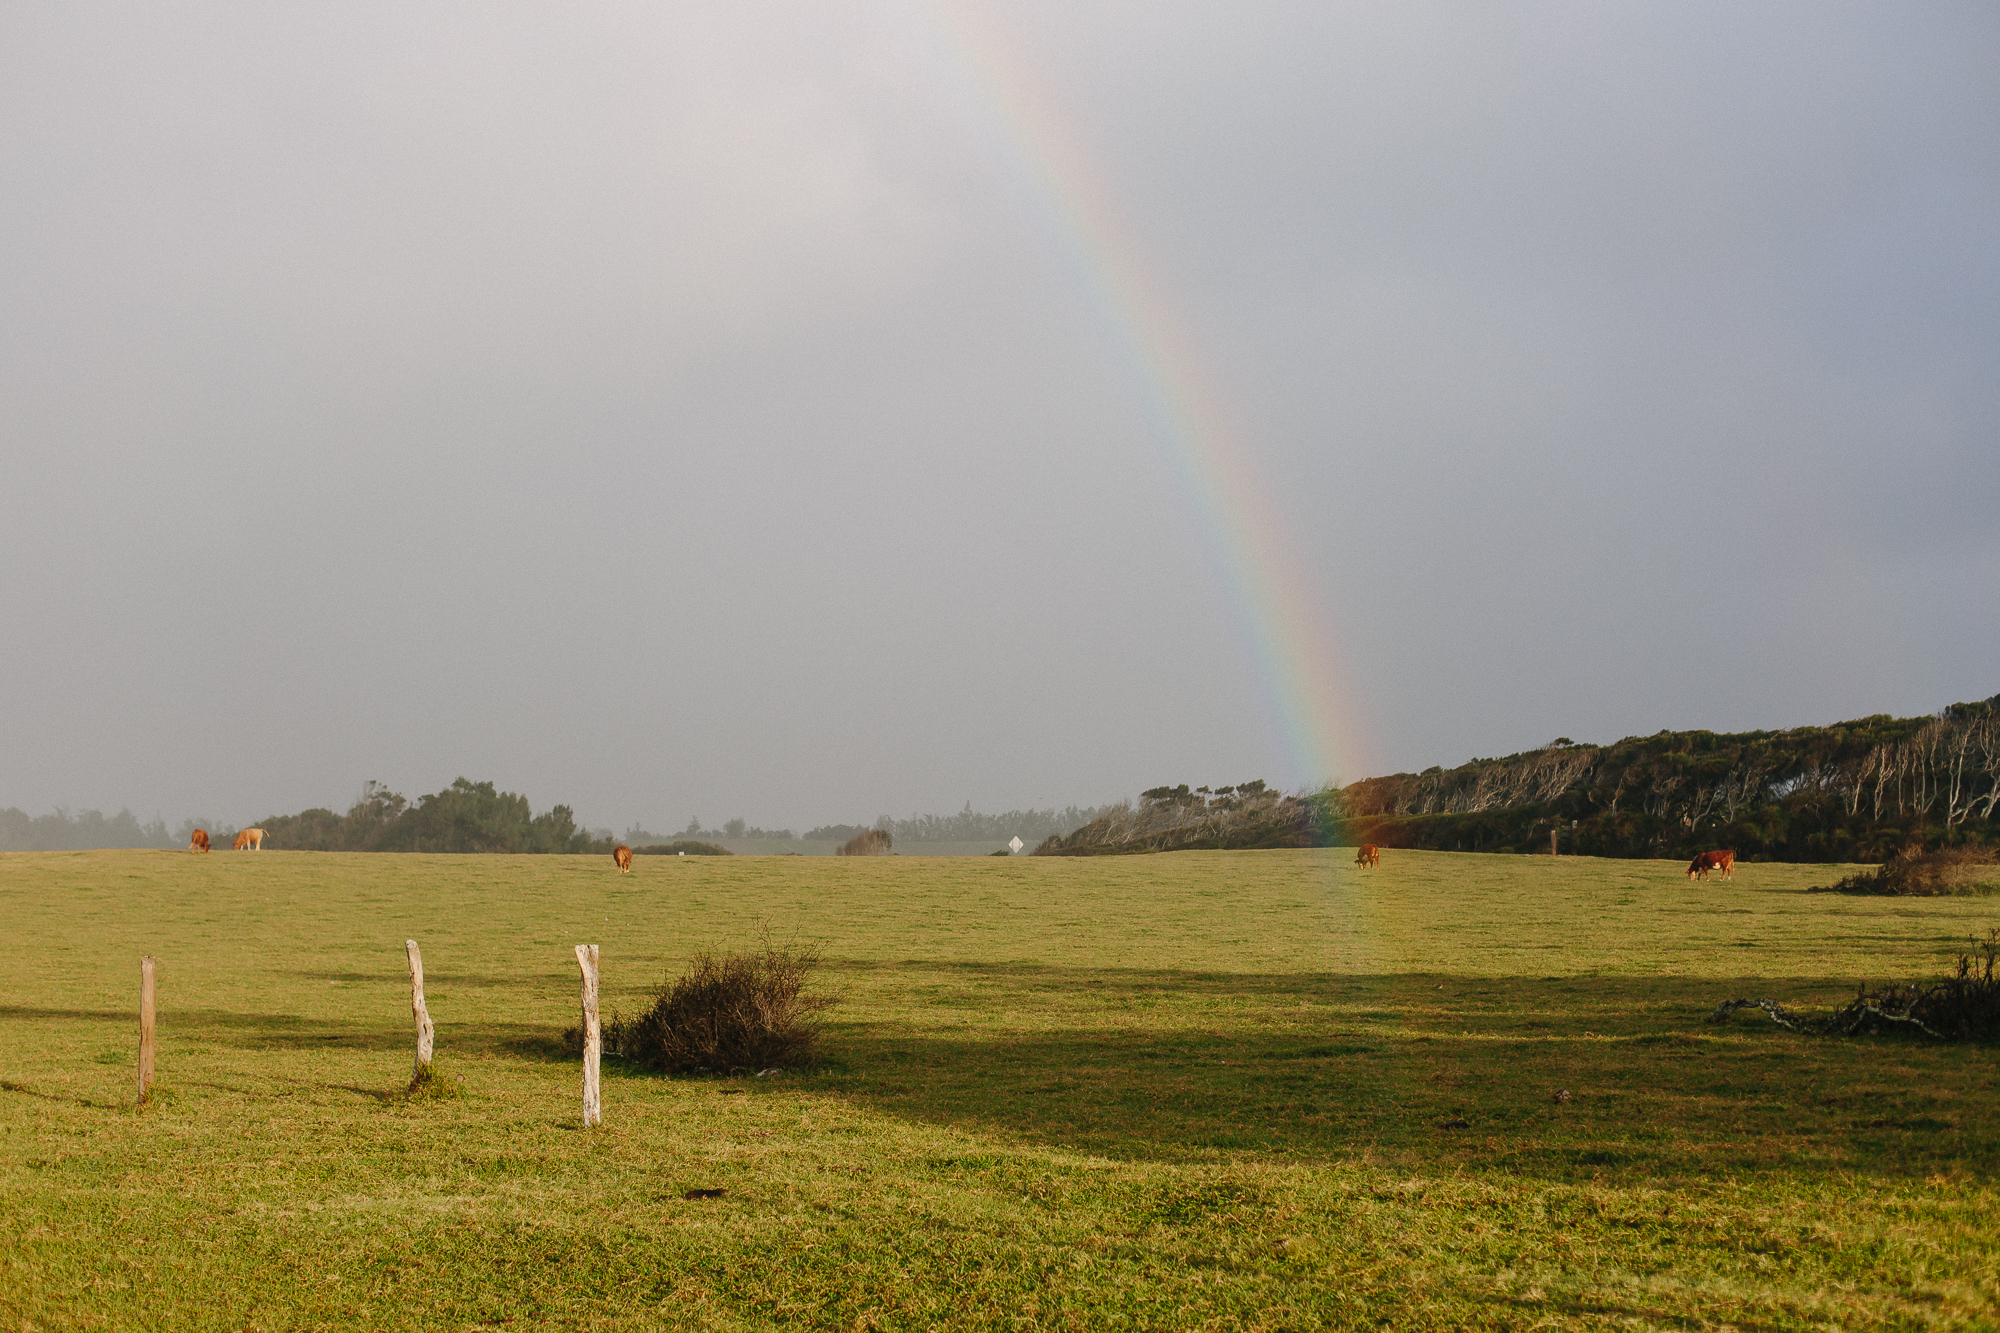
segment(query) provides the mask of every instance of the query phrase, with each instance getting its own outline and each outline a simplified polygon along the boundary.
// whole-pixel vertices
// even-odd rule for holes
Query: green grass
[[[731,839],[705,836],[701,840],[712,842],[738,855],[782,855],[833,856],[844,843],[840,840]],[[895,844],[892,853],[906,857],[929,857],[990,855],[1005,845],[1004,839],[977,841],[937,842],[914,841]]]
[[[1134,858],[642,858],[622,877],[605,858],[309,854],[13,853],[0,865],[0,1328],[1316,1328],[1320,1327],[1991,1328],[2000,1325],[2000,1078],[1992,1049],[1800,1038],[1751,1016],[1717,1029],[1701,1021],[1723,997],[1834,1005],[1860,981],[1933,975],[1999,911],[1991,900],[1807,896],[1829,868],[1740,865],[1733,883],[1688,884],[1680,864],[1387,852],[1381,871],[1357,872],[1339,852],[1188,853]],[[750,945],[765,930],[820,945],[835,992],[826,1065],[809,1075],[678,1081],[607,1068],[602,1127],[580,1129],[578,1071],[555,1040],[576,1018],[575,942],[601,944],[607,1003],[635,1007],[694,950]],[[413,1045],[402,940],[422,942],[444,1097],[407,1097]],[[135,1108],[137,957],[160,958],[160,1097]]]

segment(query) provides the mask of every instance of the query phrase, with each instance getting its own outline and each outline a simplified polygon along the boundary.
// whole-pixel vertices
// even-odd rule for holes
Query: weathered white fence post
[[[434,1043],[434,1027],[428,1012],[423,989],[423,966],[418,942],[406,939],[406,950],[411,976],[413,1013],[416,1026],[416,1054],[412,1082],[413,1089],[429,1075],[433,1061]]]
[[[581,994],[584,1045],[583,1056],[583,1119],[586,1127],[601,1123],[600,1066],[602,1039],[599,1009],[599,946],[578,944],[574,949],[582,973]]]
[[[155,1017],[156,961],[153,956],[143,956],[141,960],[140,1031],[140,1044],[138,1066],[138,1100],[141,1105],[145,1104],[149,1096],[155,1073],[156,1022]]]

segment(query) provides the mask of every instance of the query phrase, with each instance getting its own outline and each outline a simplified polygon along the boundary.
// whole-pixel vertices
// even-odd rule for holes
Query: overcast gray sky
[[[1133,244],[1243,427],[1264,537],[1287,551],[1334,640],[1327,665],[1350,723],[1315,774],[1297,771],[1220,551],[1181,485],[1063,214],[938,0],[907,3],[128,5],[0,3],[0,803],[243,817],[349,803],[370,777],[415,796],[462,774],[574,806],[590,824],[788,823],[1108,800],[1159,782],[1309,781],[1672,728],[1746,729],[1925,711],[2000,687],[2000,11],[1989,5],[1022,3],[973,6],[1131,227]]]

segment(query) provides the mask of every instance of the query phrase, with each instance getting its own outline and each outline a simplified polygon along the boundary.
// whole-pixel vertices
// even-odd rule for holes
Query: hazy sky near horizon
[[[470,775],[617,828],[742,817],[768,826],[1115,799],[1156,783],[1312,782],[1672,728],[1749,729],[1927,710],[2000,691],[2000,12],[1989,5],[1685,4],[974,3],[964,10],[1013,50],[1011,88],[955,44],[953,3],[135,5],[0,6],[0,804],[245,818],[350,802],[371,777],[413,796]],[[1034,106],[1130,227],[1126,259],[1150,275],[1242,429],[1253,526],[1300,571],[1344,725],[1319,773],[1301,771],[1221,537],[1176,473],[1147,390],[1078,233],[1008,103]]]

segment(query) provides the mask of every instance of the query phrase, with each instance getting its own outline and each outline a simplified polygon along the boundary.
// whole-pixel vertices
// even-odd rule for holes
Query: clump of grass
[[[648,1009],[630,1020],[615,1014],[603,1027],[605,1053],[671,1074],[806,1067],[816,1059],[821,1014],[834,1000],[809,989],[809,976],[821,960],[815,947],[776,947],[767,942],[756,950],[722,955],[697,953],[685,974],[668,982]],[[582,1034],[576,1028],[565,1034],[565,1045],[580,1052]]]
[[[464,1094],[462,1080],[452,1075],[438,1072],[433,1064],[427,1064],[418,1068],[406,1090],[401,1095],[400,1100],[407,1102],[448,1101],[461,1099]]]
[[[1992,849],[1967,845],[1926,852],[1913,844],[1874,870],[1846,877],[1830,886],[1816,886],[1808,891],[1887,896],[1942,896],[1992,894],[2000,891],[2000,858]]]
[[[137,1102],[138,1109],[143,1110],[174,1106],[179,1100],[179,1095],[173,1087],[156,1081],[148,1088],[144,1097]]]

